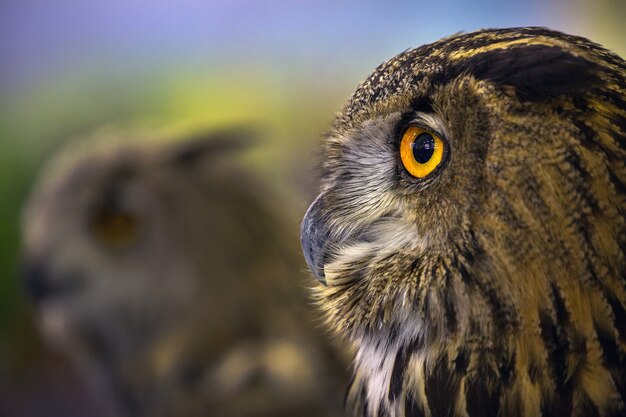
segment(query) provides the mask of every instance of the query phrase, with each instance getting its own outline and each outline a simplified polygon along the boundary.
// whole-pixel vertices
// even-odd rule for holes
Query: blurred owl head
[[[216,276],[244,274],[256,254],[248,252],[260,231],[246,225],[248,214],[258,214],[250,196],[255,191],[249,179],[232,166],[224,152],[237,139],[232,132],[221,132],[180,142],[150,140],[127,133],[121,136],[112,134],[78,143],[64,152],[47,166],[24,211],[23,222],[27,285],[29,292],[42,308],[44,327],[53,337],[61,336],[67,327],[98,323],[105,333],[109,323],[112,331],[129,333],[117,334],[112,339],[122,344],[140,328],[147,339],[157,326],[161,330],[189,311],[189,301],[198,298],[207,306],[220,304],[215,291],[210,291],[198,280],[203,268],[210,267]],[[142,323],[133,323],[134,310],[142,311]],[[211,253],[210,265],[203,265],[201,253]],[[225,279],[220,284],[226,291],[233,283]],[[233,262],[233,256],[245,261]]]
[[[80,368],[91,374],[116,408],[110,414],[151,415],[176,415],[176,408],[179,416],[212,411],[224,415],[278,415],[282,409],[316,401],[317,391],[309,388],[319,374],[312,370],[317,356],[309,327],[298,277],[302,268],[297,261],[296,238],[287,231],[290,214],[286,204],[279,218],[268,187],[243,167],[238,149],[249,142],[254,133],[242,128],[178,138],[152,132],[105,131],[68,147],[45,168],[23,212],[23,230],[26,289],[37,305],[43,329],[49,340],[72,355]],[[182,407],[180,398],[199,394]]]

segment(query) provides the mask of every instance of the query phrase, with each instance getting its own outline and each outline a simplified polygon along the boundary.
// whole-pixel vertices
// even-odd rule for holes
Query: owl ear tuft
[[[460,62],[455,73],[468,73],[479,79],[492,82],[499,86],[509,86],[514,88],[517,96],[520,100],[538,102],[555,96],[564,95],[572,97],[580,97],[585,95],[593,85],[600,82],[601,66],[580,56],[575,55],[557,46],[537,45],[527,45],[489,51],[477,54]]]
[[[198,133],[174,143],[168,150],[166,154],[166,158],[167,162],[178,165],[191,165],[203,160],[221,156],[225,154],[236,153],[253,146],[260,140],[260,129],[247,126],[235,126],[218,130],[212,130]]]

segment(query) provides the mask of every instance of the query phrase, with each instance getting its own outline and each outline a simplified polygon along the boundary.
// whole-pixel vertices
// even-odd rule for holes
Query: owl
[[[288,204],[279,212],[270,188],[243,166],[238,150],[253,133],[236,128],[179,138],[141,129],[106,129],[63,150],[44,169],[23,212],[24,277],[26,290],[34,302],[44,336],[55,349],[67,353],[105,416],[214,416],[227,417],[294,416],[336,416],[342,412],[341,396],[334,394],[342,384],[343,363],[327,345],[307,306],[297,236],[290,235]]]
[[[356,346],[353,378],[346,399],[353,416],[516,416],[626,416],[626,63],[617,55],[588,40],[542,28],[514,28],[459,34],[400,54],[379,66],[356,90],[336,120],[324,144],[320,193],[307,211],[300,230],[303,254],[318,282],[313,294],[330,328]]]

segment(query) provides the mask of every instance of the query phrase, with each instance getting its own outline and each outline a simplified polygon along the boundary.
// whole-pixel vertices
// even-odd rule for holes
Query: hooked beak
[[[324,285],[326,285],[324,269],[324,265],[327,260],[327,249],[330,234],[326,219],[322,215],[321,211],[323,194],[320,194],[310,206],[305,215],[301,225],[301,244],[305,260],[314,276]]]

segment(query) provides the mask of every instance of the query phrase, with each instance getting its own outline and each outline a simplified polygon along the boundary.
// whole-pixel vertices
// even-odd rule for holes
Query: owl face
[[[331,285],[355,278],[345,274],[356,265],[370,262],[372,253],[385,257],[384,252],[394,253],[406,250],[418,253],[430,248],[435,249],[448,246],[460,231],[464,219],[470,215],[474,198],[484,166],[484,156],[489,134],[488,126],[481,118],[480,109],[459,123],[452,120],[454,109],[432,101],[428,109],[399,108],[377,116],[357,127],[329,138],[322,191],[310,208],[303,223],[303,240],[305,255],[317,277],[326,284]],[[467,94],[462,87],[447,90]],[[462,154],[464,158],[457,158],[456,153]]]
[[[128,319],[137,310],[151,318],[153,328],[165,314],[157,309],[157,299],[170,292],[172,298],[159,300],[164,307],[180,308],[175,300],[184,298],[194,289],[181,287],[167,277],[179,274],[189,277],[181,283],[190,283],[195,273],[179,247],[168,244],[176,235],[172,222],[172,213],[167,211],[165,203],[167,196],[158,180],[158,164],[142,166],[138,161],[144,158],[135,150],[129,149],[117,154],[82,155],[68,167],[52,167],[47,173],[48,177],[32,196],[23,218],[27,290],[40,307],[44,331],[60,344],[75,344],[75,336],[91,333],[96,337],[125,344],[130,343],[134,325]]]
[[[239,256],[255,259],[253,243],[257,238],[249,225],[246,210],[255,210],[255,199],[241,187],[233,186],[243,179],[230,162],[213,157],[220,145],[211,137],[185,145],[141,142],[132,137],[123,145],[113,143],[99,148],[92,143],[69,149],[49,166],[29,201],[23,217],[25,273],[26,288],[38,306],[44,331],[53,342],[63,347],[86,344],[86,350],[106,349],[113,356],[125,357],[197,319],[221,336],[214,338],[216,346],[224,344],[245,325],[240,309],[228,305],[221,293],[241,294],[242,283],[239,277],[249,273],[250,263],[239,261]]]

